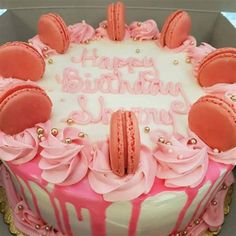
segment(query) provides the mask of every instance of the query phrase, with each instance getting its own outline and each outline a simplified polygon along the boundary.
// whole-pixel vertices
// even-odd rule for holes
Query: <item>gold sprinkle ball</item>
[[[66,138],[65,141],[65,143],[69,144],[73,143],[72,142],[71,138]]]
[[[236,102],[236,95],[231,95],[230,98],[233,102]]]
[[[53,59],[49,58],[51,59],[48,59],[48,63],[51,64],[53,64]]]
[[[143,24],[141,22],[137,22],[137,26],[139,27]]]
[[[216,148],[214,148],[213,151],[215,153],[220,153],[220,150]]]
[[[86,24],[86,21],[84,20],[82,20],[82,24]]]
[[[215,200],[214,199],[211,203],[213,204],[211,205],[215,205],[213,206],[217,205],[217,201]]]
[[[51,227],[47,225],[46,224],[45,229],[47,232],[51,230]]]
[[[140,49],[138,47],[135,51],[136,53],[140,53]]]
[[[145,133],[149,133],[150,131],[150,127],[146,126],[145,128],[144,126],[144,131]]]
[[[187,144],[191,144],[192,145],[197,144],[197,140],[194,138],[192,138],[188,140]]]
[[[79,132],[78,136],[79,138],[83,138],[87,135],[83,132]]]
[[[190,58],[186,58],[185,62],[189,64],[190,62],[191,64],[191,59]]]
[[[225,190],[228,188],[226,184],[223,184],[222,189]]]
[[[174,65],[178,65],[179,63],[179,61],[175,59],[173,62]]]
[[[43,50],[43,51],[47,51],[48,49],[48,47],[44,47]]]
[[[52,128],[51,130],[51,134],[54,136],[56,136],[58,133],[58,129],[56,128]]]
[[[35,229],[39,230],[40,229],[40,225],[38,224],[36,224],[35,227]]]
[[[40,127],[38,127],[37,130],[37,134],[40,135],[40,134],[44,134],[44,129]]]
[[[201,222],[199,220],[195,220],[194,223],[196,225],[197,225]]]
[[[66,121],[68,125],[71,125],[75,122],[73,120],[69,118],[70,119],[66,119],[68,120]]]
[[[188,232],[186,231],[188,230],[184,230],[182,234],[185,235],[187,235]]]
[[[158,140],[158,142],[163,143],[165,142],[165,139],[162,137],[161,136]]]
[[[23,205],[18,205],[18,209],[21,210],[25,209],[24,208]]]

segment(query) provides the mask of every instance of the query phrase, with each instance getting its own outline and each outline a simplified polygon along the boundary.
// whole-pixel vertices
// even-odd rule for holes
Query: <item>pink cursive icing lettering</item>
[[[186,114],[188,110],[188,105],[183,102],[178,101],[178,110],[175,106],[175,101],[171,103],[169,111],[164,109],[151,108],[133,107],[130,108],[136,115],[141,125],[147,125],[151,123],[167,125],[175,127],[175,123],[174,114]],[[91,123],[101,123],[108,126],[111,115],[115,110],[110,108],[106,107],[103,95],[98,97],[98,105],[94,104],[98,109],[98,114],[95,114],[89,110],[88,99],[86,95],[80,95],[78,98],[79,110],[74,111],[70,114],[69,118],[73,119],[77,124],[81,125],[85,125]],[[119,109],[125,109],[120,107]]]

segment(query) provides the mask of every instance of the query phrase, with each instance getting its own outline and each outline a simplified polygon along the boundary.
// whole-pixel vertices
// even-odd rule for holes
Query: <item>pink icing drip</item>
[[[216,190],[214,194],[214,199],[208,203],[208,206],[203,214],[203,216],[199,220],[199,224],[197,225],[192,222],[187,228],[188,234],[192,236],[197,236],[202,234],[208,229],[212,231],[216,231],[220,228],[224,221],[224,202],[228,189],[232,184],[234,182],[234,178],[232,173],[231,173],[225,178],[224,179],[224,184],[226,188],[221,187]],[[214,200],[216,203],[215,205],[213,202]]]
[[[139,217],[141,209],[142,202],[146,199],[144,198],[142,201],[138,200],[133,200],[132,205],[133,203],[132,215],[130,220],[128,236],[135,236]]]
[[[85,22],[80,23],[76,24],[75,24],[68,27],[69,34],[70,40],[71,42],[78,43],[88,43],[89,41],[94,39],[95,35],[95,31],[93,27]]]
[[[150,19],[143,22],[135,22],[131,23],[129,27],[130,37],[136,40],[138,40],[142,41],[143,40],[147,40],[158,39],[160,34],[159,30],[155,21]]]
[[[47,232],[45,229],[46,224],[42,221],[41,217],[40,217],[31,211],[28,207],[25,202],[20,199],[17,194],[13,185],[13,183],[6,168],[2,165],[0,166],[1,180],[0,185],[5,188],[6,193],[9,204],[13,211],[14,222],[16,227],[21,231],[28,235],[36,236],[40,235],[51,236],[62,236],[64,235],[59,232],[55,232],[51,230]],[[37,230],[36,231],[35,226],[37,223],[40,227],[41,228]],[[18,208],[21,207],[22,209]]]

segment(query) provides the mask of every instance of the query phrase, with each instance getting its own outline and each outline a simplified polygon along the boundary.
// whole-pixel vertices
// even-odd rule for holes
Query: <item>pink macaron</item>
[[[190,33],[191,27],[191,19],[187,12],[182,10],[178,10],[170,15],[165,22],[161,32],[160,43],[162,47],[166,46],[171,49],[177,48],[178,47],[182,45],[183,43],[188,37]]]
[[[10,77],[19,79],[24,80],[29,80],[36,81],[42,78],[45,70],[45,62],[42,56],[38,52],[38,51],[28,44],[23,42],[10,42],[0,46],[0,75],[5,78],[10,78]]]
[[[234,101],[222,95],[206,95],[208,96],[201,97],[191,108],[188,119],[190,129],[196,134],[207,144],[213,149],[217,149],[221,151],[225,151],[230,149],[236,147],[236,107]]]
[[[110,39],[116,41],[121,41],[124,39],[125,35],[125,7],[123,3],[122,2],[118,2],[116,3],[112,3],[108,5],[107,12],[107,19],[108,23],[107,27],[108,33]]]
[[[119,111],[113,113],[111,118],[110,129],[109,149],[110,157],[110,162],[111,168],[114,173],[119,176],[123,176],[126,174],[133,174],[137,170],[140,158],[140,138],[138,122],[136,117],[134,113],[130,111],[123,111],[119,110]]]
[[[38,32],[40,40],[45,44],[54,49],[59,53],[61,53],[61,54],[66,52],[69,46],[70,41],[69,38],[69,33],[66,25],[62,18],[57,14],[51,13],[49,13],[41,16],[38,22]]]
[[[208,87],[218,83],[235,83],[236,81],[236,48],[222,48],[214,51],[209,54],[204,58],[199,66],[198,73],[198,81],[200,85],[204,87]]]
[[[51,101],[43,89],[35,85],[25,83],[12,86],[3,92],[0,96],[0,130],[8,134],[12,135],[20,132],[37,124],[37,123],[46,122],[50,117],[52,106]]]

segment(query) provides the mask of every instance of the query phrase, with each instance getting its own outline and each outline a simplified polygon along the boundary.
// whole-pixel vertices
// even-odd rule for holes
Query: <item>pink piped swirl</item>
[[[83,23],[79,23],[72,25],[71,24],[68,28],[69,33],[70,41],[76,43],[87,43],[94,38],[95,34],[95,29],[90,25],[85,22],[81,22]]]
[[[24,201],[20,201],[15,207],[13,214],[15,226],[21,231],[28,235],[33,236],[43,235],[48,236],[63,236],[63,234],[59,232],[54,231],[53,229],[49,227],[49,229],[50,230],[46,230],[46,226],[48,227],[43,221],[41,221],[43,220],[30,210]],[[38,228],[39,227],[40,228],[36,229],[36,224]]]
[[[155,177],[156,169],[156,163],[153,158],[150,150],[143,146],[141,150],[140,164],[135,174],[130,174],[123,177],[119,177],[113,173],[110,167],[109,162],[108,143],[104,142],[99,144],[93,151],[93,159],[90,164],[90,170],[88,177],[91,188],[97,193],[103,195],[104,200],[111,202],[122,201],[126,201],[131,200],[136,198],[142,194],[147,194],[150,190],[153,185]]]
[[[145,40],[146,40],[158,39],[160,34],[159,30],[155,21],[150,19],[143,22],[136,22],[136,21],[130,24],[129,29],[130,34],[131,38],[142,41]]]
[[[49,46],[45,44],[40,40],[38,35],[37,35],[27,41],[30,43],[31,43],[34,48],[44,57],[46,57],[52,55],[58,54],[55,49],[50,48]]]
[[[40,144],[42,150],[40,154],[42,158],[39,163],[39,167],[42,171],[42,178],[47,181],[54,184],[61,185],[70,185],[74,184],[78,182],[84,178],[88,170],[89,156],[88,154],[89,150],[89,146],[86,139],[79,138],[78,134],[80,133],[78,129],[69,127],[68,127],[63,130],[56,136],[49,134],[46,140]],[[69,140],[71,143],[65,142]]]
[[[190,131],[189,132],[190,136],[196,139],[197,141],[197,145],[195,145],[195,148],[202,149],[206,149],[208,156],[210,159],[218,163],[220,163],[228,165],[236,165],[236,147],[233,148],[229,150],[223,152],[219,151],[221,150],[213,149],[210,147],[200,139],[197,135]]]
[[[98,38],[102,38],[109,39],[109,37],[107,29],[107,21],[105,20],[106,21],[101,21],[103,22],[99,23],[99,26],[96,30],[96,37]]]
[[[0,92],[4,92],[8,88],[17,84],[25,83],[25,81],[13,78],[1,78],[0,76]]]
[[[79,74],[78,70],[69,67],[64,69],[62,81],[61,79],[60,83],[62,84],[62,89],[64,92],[73,93],[77,93],[81,89],[83,85],[83,81]]]
[[[173,137],[168,141],[164,138],[162,138],[162,142],[159,141],[157,151],[153,154],[157,162],[157,171],[156,176],[161,179],[165,179],[165,185],[168,187],[196,187],[201,183],[205,176],[207,171],[208,165],[208,154],[206,148],[194,149],[190,146],[187,145],[187,140],[183,138],[178,139]]]
[[[207,55],[217,49],[215,49],[215,48],[210,45],[206,43],[202,43],[199,47],[190,47],[187,52],[192,64],[193,64],[194,68],[194,73],[196,77],[198,73],[199,66],[201,62]]]
[[[18,134],[14,135],[8,135],[2,132],[0,134],[0,156],[3,161],[11,161],[13,164],[18,165],[26,163],[32,160],[37,154],[38,150],[39,142],[36,130],[36,128],[30,128]]]

